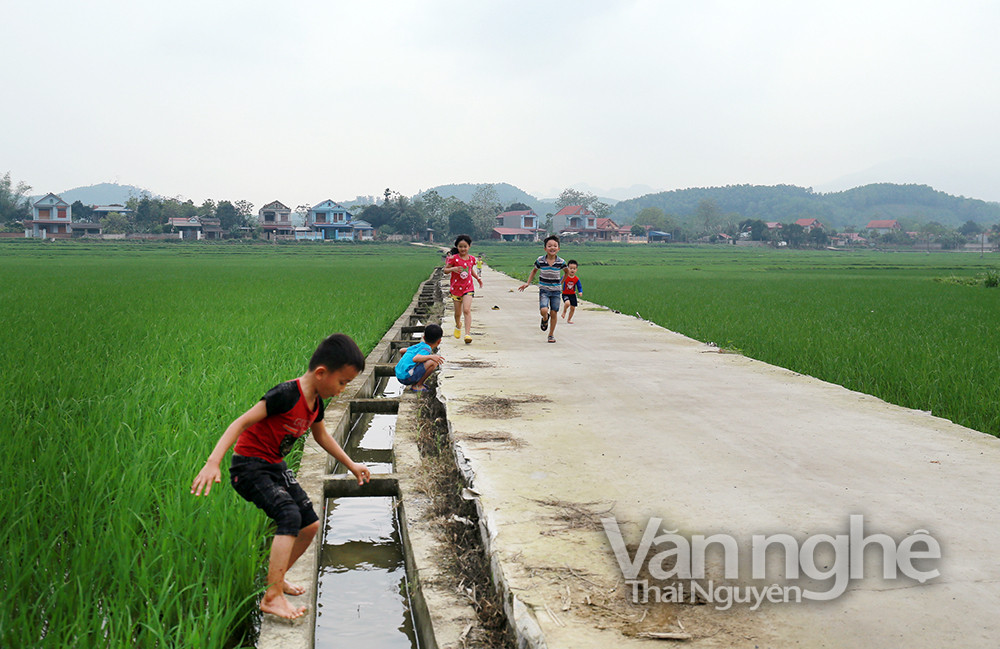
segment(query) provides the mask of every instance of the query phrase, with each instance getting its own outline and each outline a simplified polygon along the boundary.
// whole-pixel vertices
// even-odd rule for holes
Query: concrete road
[[[1000,441],[935,417],[711,347],[643,321],[583,301],[571,326],[560,320],[551,345],[539,327],[536,286],[519,294],[517,281],[487,268],[474,302],[474,342],[468,346],[450,336],[450,316],[445,316],[444,366],[439,384],[455,437],[474,474],[504,580],[538,626],[548,647],[663,646],[643,634],[672,633],[690,637],[684,645],[700,647],[997,647],[1000,643],[1000,566],[995,558],[996,500],[1000,490]],[[767,553],[760,574],[753,575],[754,535],[788,535],[793,560],[786,564],[775,546]],[[640,569],[639,577],[627,580],[600,519],[614,518],[628,546],[622,555]],[[668,556],[684,544],[679,539],[692,543],[691,556],[706,555],[706,576],[688,578]],[[649,553],[636,559],[635,551],[651,518],[663,519],[650,533],[677,532],[648,543]],[[724,539],[732,537],[733,573],[724,575]],[[694,550],[697,536],[719,535],[708,553]],[[864,550],[864,563],[854,559],[855,578],[850,578],[850,552]],[[851,515],[862,516],[863,527],[850,534]],[[917,577],[936,575],[923,583],[900,572],[901,564]],[[725,607],[726,596],[752,600]],[[691,604],[691,590],[704,591]]]

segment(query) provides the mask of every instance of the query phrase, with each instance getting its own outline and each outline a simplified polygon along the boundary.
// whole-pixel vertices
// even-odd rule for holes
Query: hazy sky
[[[955,0],[551,1],[225,1],[0,0],[3,18],[0,53],[5,64],[0,112],[0,169],[42,194],[105,181],[139,185],[162,195],[252,201],[257,207],[276,198],[289,206],[380,193],[387,187],[408,194],[444,183],[510,182],[539,197],[551,197],[570,184],[602,192],[639,184],[658,190],[733,184],[793,184],[825,191],[878,181],[926,183],[949,193],[1000,201],[1000,2]]]

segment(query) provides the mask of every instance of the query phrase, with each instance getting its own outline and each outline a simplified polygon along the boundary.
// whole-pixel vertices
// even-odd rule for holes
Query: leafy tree
[[[468,234],[474,231],[475,226],[471,215],[463,208],[452,213],[448,216],[449,230],[450,235],[455,236],[462,234]]]
[[[521,202],[515,202],[510,205],[501,211],[507,212],[516,211],[530,211],[533,209],[531,207]]]
[[[378,230],[391,223],[394,214],[391,208],[384,205],[371,204],[366,207],[361,213],[360,218],[368,222]]]
[[[744,233],[749,233],[750,240],[755,241],[762,241],[766,239],[769,231],[768,231],[766,223],[758,219],[746,219],[741,221],[737,225],[737,235]]]
[[[827,245],[829,242],[829,237],[825,231],[821,228],[812,228],[807,236],[808,240],[814,245],[818,247]]]
[[[633,224],[630,230],[631,235],[639,237],[642,236],[646,236],[647,233],[646,228],[641,225]]]
[[[710,198],[700,201],[694,215],[696,225],[701,228],[702,234],[711,234],[717,232],[722,222],[722,215],[715,201]]]
[[[806,234],[804,228],[800,225],[796,223],[791,223],[783,226],[782,231],[784,239],[788,242],[789,246],[796,247],[800,247],[806,239]]]
[[[248,220],[252,217],[254,205],[250,202],[245,200],[237,200],[234,205],[238,214],[242,219],[243,225],[247,224]]]
[[[111,234],[119,234],[130,233],[134,231],[134,226],[131,220],[124,214],[117,212],[110,212],[99,221],[103,228],[103,232]]]
[[[28,193],[32,188],[21,180],[14,186],[9,170],[0,180],[0,222],[7,224],[31,218],[31,208]]]
[[[589,210],[590,209],[597,217],[604,218],[610,217],[613,211],[612,206],[600,200],[596,200],[591,203]]]
[[[634,223],[642,225],[651,225],[660,230],[667,216],[665,212],[660,207],[647,207],[639,211],[635,218]]]
[[[217,206],[215,201],[211,199],[206,199],[197,209],[197,216],[203,218],[215,218],[216,214]]]
[[[489,239],[495,226],[497,214],[503,212],[503,206],[500,202],[498,193],[493,184],[482,184],[477,187],[470,201],[471,214],[474,226],[472,232],[467,232],[474,239]]]
[[[557,210],[570,206],[576,205],[580,205],[586,208],[590,209],[591,205],[597,201],[597,197],[593,194],[588,192],[584,192],[571,188],[567,188],[560,193],[556,203]]]
[[[84,205],[81,200],[76,200],[71,205],[71,211],[74,222],[91,222],[93,217],[94,209],[90,206]]]
[[[468,206],[461,200],[453,196],[443,197],[434,189],[423,194],[413,204],[426,219],[427,226],[434,230],[439,236],[446,236],[450,232],[449,215],[460,210],[468,211]],[[472,232],[471,228],[465,232]]]
[[[237,233],[240,226],[242,225],[239,213],[234,205],[228,201],[220,201],[217,206],[215,217],[219,219],[221,228],[224,232]]]
[[[166,222],[163,213],[161,201],[144,197],[134,202],[133,213],[136,226],[142,231],[149,231],[155,226],[160,226]]]
[[[965,236],[969,236],[979,234],[983,232],[983,228],[977,223],[970,220],[958,228],[958,232]]]

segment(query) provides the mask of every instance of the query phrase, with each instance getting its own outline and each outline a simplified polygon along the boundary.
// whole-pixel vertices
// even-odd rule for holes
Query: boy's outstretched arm
[[[231,423],[218,441],[205,464],[192,483],[191,493],[197,496],[202,495],[202,490],[206,496],[210,493],[212,485],[221,482],[221,463],[226,453],[236,442],[241,433],[255,423],[264,419],[267,415],[265,402],[261,400],[250,409]]]
[[[521,291],[525,290],[532,282],[535,276],[537,271],[537,267],[533,267],[526,283],[520,286],[517,290]]]
[[[317,443],[332,456],[349,470],[358,480],[359,485],[369,481],[370,477],[370,470],[363,464],[357,463],[353,461],[327,431],[324,422],[322,420],[312,423],[311,430],[314,438]]]

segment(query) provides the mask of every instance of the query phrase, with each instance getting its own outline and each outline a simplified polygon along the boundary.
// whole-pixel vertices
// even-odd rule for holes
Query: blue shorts
[[[424,363],[417,363],[408,373],[406,377],[398,381],[403,385],[412,385],[418,382],[426,374],[426,368]]]
[[[559,309],[561,297],[561,292],[555,292],[539,291],[539,309],[549,309],[557,312]]]

